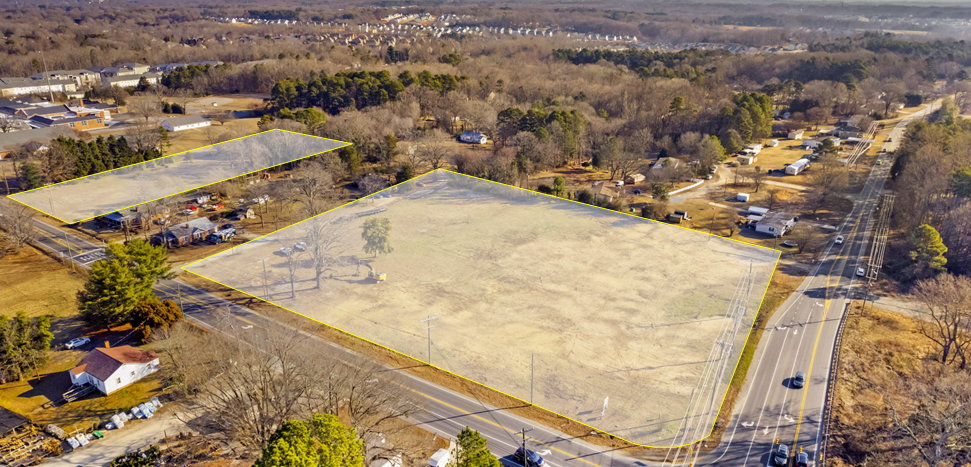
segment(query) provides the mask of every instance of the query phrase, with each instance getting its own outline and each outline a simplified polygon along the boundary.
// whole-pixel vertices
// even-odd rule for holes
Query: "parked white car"
[[[66,344],[66,349],[74,349],[91,342],[91,339],[87,337],[81,337],[73,339]]]

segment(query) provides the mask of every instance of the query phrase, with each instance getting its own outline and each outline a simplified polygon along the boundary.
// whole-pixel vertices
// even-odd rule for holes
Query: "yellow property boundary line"
[[[231,254],[232,250],[262,239],[279,232],[387,190],[398,185],[393,185],[370,195],[351,201],[309,218],[271,232],[242,244],[181,266],[182,270],[222,286],[325,326],[332,329],[407,358],[420,362],[438,370],[521,402],[527,406],[538,408],[596,431],[604,433],[635,446],[650,448],[667,449],[689,446],[704,440],[711,436],[730,388],[741,359],[742,352],[751,336],[756,320],[754,319],[739,353],[739,357],[728,383],[712,425],[705,436],[697,440],[677,446],[652,446],[637,443],[612,434],[607,431],[587,424],[546,408],[532,404],[522,399],[419,359],[310,317],[260,297],[248,293],[187,269],[196,264],[224,253]],[[527,189],[463,174],[445,169],[435,169],[410,180],[415,180],[429,175],[437,171],[447,172],[528,192],[532,194],[546,196],[560,200],[573,202],[586,207],[598,208],[612,213],[625,215],[661,225],[678,227],[693,233],[699,233],[725,240],[731,240],[749,247],[758,247],[778,253],[769,282],[770,284],[781,257],[781,250],[774,249],[679,226],[660,222],[634,215],[547,194],[537,192]],[[765,300],[768,290],[768,284],[756,310],[756,316]]]
[[[132,168],[142,164],[153,163],[172,157],[248,138],[275,131],[290,133],[313,138],[342,143],[342,145],[337,147],[316,153],[303,156],[295,159],[237,175],[196,187],[191,188],[150,200],[118,208],[110,212],[120,211],[162,199],[190,192],[201,188],[258,172],[343,148],[354,144],[346,142],[282,129],[272,129],[218,143],[187,150],[166,156],[97,173],[13,194],[6,197],[11,200],[41,212],[65,224],[75,224],[87,221],[110,213],[106,213],[73,221],[64,220],[42,209],[19,200],[14,197],[39,190],[48,189],[63,184],[77,181],[94,176],[101,176],[117,170]]]

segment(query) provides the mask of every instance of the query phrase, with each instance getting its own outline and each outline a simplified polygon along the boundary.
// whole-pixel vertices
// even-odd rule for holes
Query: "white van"
[[[431,467],[445,467],[450,459],[450,452],[445,449],[439,449],[436,453],[432,455],[427,464]]]

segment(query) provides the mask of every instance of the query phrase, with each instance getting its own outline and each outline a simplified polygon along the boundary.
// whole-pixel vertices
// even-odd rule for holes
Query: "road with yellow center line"
[[[452,438],[466,426],[476,429],[488,439],[490,448],[506,466],[518,466],[511,456],[521,441],[519,430],[532,428],[527,437],[527,447],[542,454],[551,467],[611,465],[633,467],[646,465],[641,461],[627,458],[604,449],[482,403],[475,399],[438,386],[402,372],[408,389],[424,399],[423,409],[410,416],[411,420],[419,426],[444,437]],[[182,304],[186,317],[207,328],[216,331],[230,327],[235,328],[233,335],[283,326],[246,308],[235,305],[212,294],[177,280],[158,282],[154,288],[160,299],[171,299]],[[36,220],[37,243],[68,261],[73,257],[78,267],[89,267],[98,259],[104,258],[103,246],[67,231]],[[338,359],[352,352],[315,336],[321,343],[321,351],[334,352]]]
[[[871,218],[892,165],[892,157],[881,156],[882,164],[874,166],[846,221],[829,239],[841,234],[846,241],[841,245],[831,244],[815,267],[799,287],[779,308],[768,325],[755,356],[745,385],[720,446],[711,453],[701,457],[695,465],[764,466],[773,464],[772,455],[778,448],[777,441],[789,447],[788,465],[795,465],[795,456],[801,449],[809,455],[810,465],[818,465],[825,432],[826,398],[836,337],[849,300],[863,296],[852,288],[857,280],[856,269],[865,265]],[[894,141],[901,141],[907,123],[931,113],[935,105],[926,110],[913,114],[890,131]],[[806,373],[805,387],[797,388],[792,385],[792,379],[799,370]],[[892,152],[898,143],[889,143],[883,147]]]

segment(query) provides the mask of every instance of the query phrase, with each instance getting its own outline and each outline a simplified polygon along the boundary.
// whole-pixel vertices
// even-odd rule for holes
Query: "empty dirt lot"
[[[349,143],[280,130],[271,130],[244,138],[140,163],[13,195],[9,197],[68,223],[73,223],[219,182],[248,173],[340,148]]]
[[[323,275],[322,289],[316,289],[311,254],[295,250],[295,298],[291,298],[287,258],[280,250],[306,238],[310,220],[184,268],[257,297],[263,297],[263,260],[270,302],[421,360],[428,361],[427,329],[422,320],[433,316],[431,364],[529,402],[531,363],[535,357],[532,401],[538,405],[642,445],[667,446],[675,436],[719,333],[733,324],[726,314],[737,284],[753,267],[755,283],[733,346],[741,349],[778,256],[778,252],[563,200],[439,171],[394,188],[391,197],[369,198],[321,215],[316,219],[335,219],[382,207],[386,211],[350,219],[336,237],[342,246],[334,254],[345,258],[344,266],[332,265]],[[375,256],[363,253],[362,224],[367,218],[389,218],[393,253]],[[722,383],[726,384],[738,358],[738,351],[717,364],[728,367]],[[368,265],[388,276],[381,284],[367,278]],[[605,415],[601,415],[606,397],[610,399]],[[725,385],[717,393],[719,404]]]

